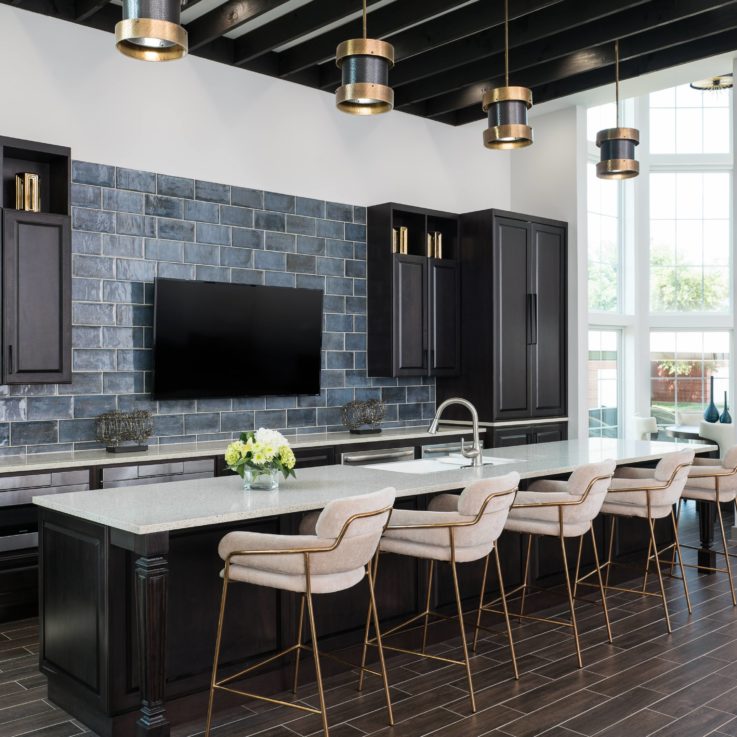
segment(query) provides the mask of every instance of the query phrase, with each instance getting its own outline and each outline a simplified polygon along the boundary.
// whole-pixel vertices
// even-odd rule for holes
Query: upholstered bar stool
[[[226,562],[222,573],[223,583],[205,735],[210,733],[214,695],[220,690],[321,715],[324,734],[328,737],[329,731],[321,673],[317,634],[313,608],[313,595],[334,593],[353,587],[367,576],[369,592],[369,615],[374,624],[381,672],[369,671],[383,678],[389,723],[393,725],[393,719],[374,592],[374,573],[370,563],[377,550],[382,533],[389,519],[395,496],[393,487],[378,492],[331,501],[315,519],[314,534],[282,535],[247,532],[231,532],[224,536],[219,545],[219,555]],[[228,588],[231,582],[243,582],[302,594],[297,640],[295,645],[261,662],[220,680],[217,673]],[[314,661],[320,708],[316,709],[235,689],[231,684],[260,667],[292,652],[296,653],[294,688],[296,693],[300,653],[304,650],[312,650]],[[301,641],[306,606],[311,638],[311,647]]]
[[[485,559],[484,580],[488,571],[489,557],[494,551],[502,601],[506,611],[503,582],[496,542],[502,531],[519,482],[519,473],[513,472],[500,477],[480,480],[471,483],[460,495],[443,495],[426,511],[395,509],[380,544],[380,554],[390,553],[429,560],[429,574],[424,611],[386,632],[383,637],[398,633],[417,621],[424,621],[422,650],[418,651],[383,644],[385,649],[424,657],[465,667],[472,711],[476,711],[475,698],[458,580],[457,565]],[[463,659],[453,659],[425,653],[428,621],[430,616],[458,620]],[[457,612],[454,617],[446,617],[430,610],[435,562],[446,562],[450,564]],[[508,639],[515,678],[518,676],[509,616],[505,614]],[[364,659],[367,645],[378,644],[378,640],[366,637],[364,649]]]
[[[682,499],[690,499],[715,505],[719,524],[725,561],[725,568],[712,567],[699,564],[684,564],[689,567],[716,572],[727,573],[733,605],[737,605],[730,561],[731,554],[729,554],[721,504],[730,502],[734,503],[737,496],[737,446],[732,446],[723,456],[722,460],[715,459],[695,458],[689,471],[685,486],[678,507],[677,522],[680,518],[680,508]],[[699,549],[686,544],[680,546],[692,549]]]
[[[574,592],[569,571],[566,544],[566,538],[578,538],[581,544],[585,535],[590,534],[594,554],[595,566],[594,572],[598,575],[601,600],[609,642],[612,638],[593,521],[599,513],[616,465],[613,459],[577,467],[567,480],[540,480],[532,483],[527,491],[519,492],[505,524],[505,530],[517,532],[528,536],[523,583],[512,594],[521,593],[520,612],[512,616],[571,627],[574,638],[578,666],[583,667],[578,628],[575,611]],[[544,536],[557,537],[560,543],[570,616],[570,622],[557,618],[526,615],[524,609],[526,592],[534,587],[528,582],[533,536]],[[483,606],[484,610],[489,611],[493,603]]]
[[[612,519],[606,564],[606,585],[608,589],[658,597],[662,599],[667,630],[672,632],[667,601],[661,568],[661,556],[669,550],[678,559],[688,610],[691,614],[691,604],[681,554],[674,508],[680,499],[694,458],[694,450],[687,449],[664,456],[654,469],[620,467],[616,473],[602,507],[602,513],[611,515]],[[643,585],[639,590],[609,585],[609,575],[613,564],[613,550],[617,518],[621,517],[641,518],[647,521],[649,532],[649,543]],[[655,520],[670,517],[672,522],[674,542],[662,549],[658,549],[655,533]],[[659,594],[646,591],[647,579],[651,562],[654,562],[659,584]]]

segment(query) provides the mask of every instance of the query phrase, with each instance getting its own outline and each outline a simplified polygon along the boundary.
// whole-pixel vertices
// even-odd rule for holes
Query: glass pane
[[[703,222],[703,239],[704,265],[716,265],[729,266],[729,220],[707,220]]]
[[[677,291],[676,272],[675,268],[653,267],[650,272],[650,299],[651,309],[656,312],[663,312],[674,311],[678,309],[677,298]]]
[[[729,153],[730,148],[729,141],[729,110],[724,108],[712,108],[703,110],[703,153]]]
[[[676,151],[676,118],[674,109],[651,109],[650,114],[650,151],[654,154],[664,154]]]
[[[728,173],[724,172],[714,172],[703,175],[703,217],[710,219],[725,219],[729,218],[730,210],[730,177]]]
[[[702,240],[702,220],[683,220],[678,223],[676,239],[676,263],[680,265],[699,265],[703,263]]]
[[[650,215],[652,219],[671,219],[675,218],[676,210],[676,175],[669,173],[650,174]]]
[[[588,383],[589,435],[593,437],[619,437],[619,356],[620,334],[618,330],[589,330]]]

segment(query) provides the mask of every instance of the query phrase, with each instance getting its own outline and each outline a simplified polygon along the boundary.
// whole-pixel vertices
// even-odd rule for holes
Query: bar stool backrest
[[[568,493],[573,497],[582,497],[586,495],[585,500],[579,505],[564,507],[564,518],[566,522],[587,522],[593,519],[599,514],[617,464],[612,460],[608,459],[601,462],[583,465],[576,468],[568,479]]]
[[[474,546],[494,542],[502,532],[520,480],[520,473],[512,472],[499,477],[474,481],[463,490],[458,501],[458,513],[470,520],[480,516],[474,525],[456,528],[455,532],[456,540],[459,546]]]
[[[727,469],[732,470],[737,468],[737,444],[728,450],[725,454],[722,462],[722,466]]]
[[[321,553],[318,557],[321,568],[330,568],[335,572],[352,570],[366,565],[375,553],[390,516],[396,493],[394,488],[388,487],[377,492],[334,500],[327,504],[317,519],[315,533],[318,538],[335,541],[343,534],[342,538],[335,549],[327,553]]]
[[[695,454],[693,450],[686,449],[676,453],[668,454],[661,459],[654,470],[654,478],[660,482],[670,482],[667,488],[658,493],[656,502],[658,506],[674,504],[678,502],[687,481],[690,467],[693,462]]]

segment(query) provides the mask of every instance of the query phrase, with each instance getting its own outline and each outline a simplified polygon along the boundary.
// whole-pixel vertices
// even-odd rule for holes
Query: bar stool
[[[680,520],[681,503],[683,499],[691,499],[715,505],[720,528],[723,550],[722,554],[725,558],[725,568],[711,567],[699,564],[683,564],[696,569],[727,573],[733,605],[737,605],[730,561],[731,554],[729,553],[721,506],[722,503],[730,502],[734,503],[737,497],[737,446],[733,446],[724,455],[723,460],[699,458],[695,458],[689,471],[685,486],[678,504],[676,520]],[[681,547],[697,550],[695,546],[682,544]]]
[[[594,572],[598,574],[600,594],[609,642],[613,642],[593,523],[601,508],[615,468],[614,460],[606,460],[600,463],[590,464],[578,467],[567,480],[540,480],[531,484],[529,490],[519,492],[505,525],[506,530],[528,535],[523,583],[510,594],[521,593],[520,613],[512,616],[570,627],[573,633],[579,669],[583,667],[578,628],[575,612],[574,593],[571,581],[565,544],[566,538],[579,538],[581,547],[585,534],[590,533],[595,563]],[[560,543],[570,616],[570,622],[559,618],[524,615],[525,596],[528,590],[534,588],[528,581],[531,555],[532,539],[534,535],[557,537]],[[484,605],[483,609],[489,611],[491,605]]]
[[[390,553],[429,560],[429,572],[424,611],[384,633],[384,637],[398,633],[419,620],[424,620],[422,650],[416,651],[384,644],[384,649],[420,656],[465,668],[472,711],[476,711],[475,698],[464,623],[457,569],[457,565],[485,559],[484,580],[488,571],[489,555],[494,552],[502,602],[506,613],[506,604],[501,569],[496,544],[519,484],[519,473],[513,472],[500,477],[479,480],[472,483],[459,495],[442,495],[431,503],[431,509],[424,511],[395,509],[380,544],[380,554]],[[462,661],[425,653],[428,621],[430,616],[458,620],[463,656]],[[457,614],[450,618],[430,609],[435,562],[449,562],[452,574]],[[518,675],[509,616],[505,614],[507,633],[515,679]],[[367,646],[378,644],[377,638],[369,639],[368,627],[364,644],[364,662]],[[379,555],[374,565],[378,566]]]
[[[660,562],[660,555],[671,550],[678,561],[689,614],[692,610],[680,549],[677,524],[673,507],[680,499],[688,477],[690,467],[694,459],[694,450],[686,449],[663,457],[654,469],[622,467],[617,470],[602,508],[602,513],[612,516],[607,560],[605,564],[607,589],[658,597],[662,599],[667,632],[672,631]],[[649,541],[643,585],[640,590],[623,587],[609,586],[609,575],[614,562],[612,558],[616,523],[619,517],[641,518],[647,520],[649,531]],[[655,520],[665,518],[671,516],[674,539],[673,543],[659,550],[655,535]],[[659,583],[660,594],[645,591],[651,561],[654,561]]]
[[[395,496],[395,489],[387,488],[378,492],[331,501],[316,518],[315,534],[283,535],[248,532],[230,532],[222,538],[217,552],[226,563],[222,572],[223,582],[205,735],[210,734],[214,696],[216,689],[321,715],[324,735],[329,735],[312,598],[314,594],[329,594],[353,587],[367,575],[369,588],[369,615],[375,627],[380,667],[380,672],[369,671],[383,678],[389,723],[394,724],[374,591],[374,575],[370,562],[375,555],[383,531],[389,519]],[[267,659],[220,680],[217,675],[228,586],[231,581],[248,583],[302,594],[297,642],[292,646]],[[313,708],[239,690],[229,684],[284,655],[296,652],[294,688],[296,694],[300,656],[302,650],[312,650],[314,659],[320,709]],[[301,642],[306,604],[312,647]]]

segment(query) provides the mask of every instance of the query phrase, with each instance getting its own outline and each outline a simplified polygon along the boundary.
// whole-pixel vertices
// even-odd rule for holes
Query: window
[[[614,182],[602,180],[596,177],[595,163],[589,162],[587,166],[587,183],[588,259],[589,281],[588,290],[589,312],[618,312],[620,308],[619,302],[620,226],[619,214],[620,200],[620,186]]]
[[[729,91],[705,92],[693,89],[687,84],[681,86],[660,91],[650,94],[650,153],[655,154],[711,154],[728,153],[730,149],[729,131],[731,94]]]
[[[650,307],[653,312],[726,312],[730,305],[730,174],[726,172],[658,172],[650,174]]]
[[[724,393],[729,389],[730,333],[725,331],[651,331],[650,342],[651,411],[660,426],[671,424],[696,424],[710,399],[710,377],[714,377],[715,402],[720,408],[723,403]]]
[[[590,437],[619,437],[619,362],[621,335],[619,330],[608,330],[590,329],[588,333],[588,386],[589,432]]]

